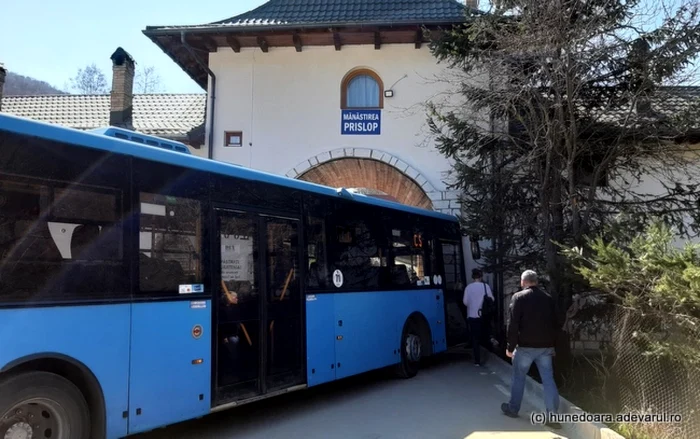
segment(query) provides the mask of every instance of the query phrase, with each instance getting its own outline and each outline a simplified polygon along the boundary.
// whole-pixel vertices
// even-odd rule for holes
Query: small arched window
[[[383,84],[378,75],[367,69],[357,69],[346,75],[341,84],[341,109],[379,109],[383,108]]]

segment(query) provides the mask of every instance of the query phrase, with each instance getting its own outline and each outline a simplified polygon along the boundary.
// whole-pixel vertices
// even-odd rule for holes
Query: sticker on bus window
[[[430,284],[430,277],[428,276],[424,276],[423,281],[424,285],[429,286]]]
[[[418,286],[424,286],[424,281],[422,280],[418,280],[416,281],[417,285]]]
[[[306,298],[307,301],[315,301],[317,300],[316,295],[307,295]]]
[[[438,277],[437,275],[433,275],[433,284],[438,285],[439,285],[438,282]]]
[[[203,284],[193,284],[189,285],[179,285],[179,294],[183,294],[202,293],[204,292],[204,288]]]
[[[333,281],[334,285],[338,288],[342,287],[344,280],[343,273],[339,270],[335,270],[333,274]]]
[[[190,304],[190,308],[193,309],[205,309],[206,307],[206,301],[191,301]]]
[[[438,285],[442,285],[442,276],[440,275],[438,275],[437,283]]]

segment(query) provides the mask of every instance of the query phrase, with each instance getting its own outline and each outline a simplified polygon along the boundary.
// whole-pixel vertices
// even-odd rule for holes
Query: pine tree
[[[462,99],[457,106],[429,105],[428,121],[439,151],[453,161],[454,187],[463,191],[464,228],[470,235],[492,240],[495,246],[483,252],[487,270],[511,275],[525,268],[535,268],[549,275],[549,288],[566,307],[571,290],[570,271],[557,245],[581,245],[615,214],[626,213],[641,228],[648,218],[660,216],[687,234],[695,231],[685,227],[689,219],[699,218],[700,195],[697,184],[697,156],[683,155],[685,142],[697,133],[699,115],[695,114],[690,119],[660,111],[668,95],[679,91],[663,85],[686,83],[692,76],[692,63],[700,50],[699,5],[694,1],[669,5],[634,0],[506,0],[484,13],[470,12],[464,23],[436,37],[430,49],[439,61],[452,67],[450,81]],[[635,187],[641,180],[655,179],[664,190],[650,195]]]

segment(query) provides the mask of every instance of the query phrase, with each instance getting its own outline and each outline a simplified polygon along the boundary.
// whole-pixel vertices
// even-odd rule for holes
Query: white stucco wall
[[[700,179],[700,145],[683,145],[687,150],[682,154],[678,154],[677,162],[671,161],[661,170],[659,165],[653,166],[655,172],[644,174],[638,179],[632,175],[624,174],[610,183],[616,188],[622,188],[629,191],[641,200],[649,200],[662,197],[668,193],[667,187],[672,187],[677,183],[684,185],[698,184]],[[677,236],[673,243],[679,249],[689,243],[700,244],[700,235],[693,234],[690,238]],[[687,213],[683,215],[686,227],[690,226],[693,222],[691,215]],[[673,206],[677,209],[681,206]],[[692,209],[692,206],[687,206]]]
[[[383,45],[379,51],[372,46],[343,46],[339,52],[333,47],[304,47],[300,54],[293,48],[271,48],[267,54],[255,49],[244,49],[238,54],[225,47],[210,55],[210,66],[217,78],[214,149],[214,159],[238,164],[282,175],[286,174],[301,162],[324,153],[345,148],[362,148],[389,152],[420,172],[439,192],[445,189],[443,173],[451,168],[448,160],[436,151],[429,142],[424,103],[431,98],[440,98],[447,89],[447,84],[435,81],[444,71],[425,46],[417,50],[412,44],[402,45]],[[394,97],[384,99],[380,135],[341,135],[341,81],[349,71],[359,67],[371,69],[380,76],[386,89],[394,89]],[[223,148],[224,131],[243,131],[243,148]]]

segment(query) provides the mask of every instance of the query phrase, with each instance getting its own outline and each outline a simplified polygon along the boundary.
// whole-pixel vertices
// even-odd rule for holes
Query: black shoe
[[[518,414],[513,412],[510,408],[509,404],[507,403],[502,403],[501,408],[503,414],[512,418],[517,418],[518,416]]]

